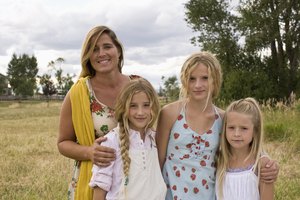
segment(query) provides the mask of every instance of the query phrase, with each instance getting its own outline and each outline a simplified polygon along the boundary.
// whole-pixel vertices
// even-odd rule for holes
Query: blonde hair
[[[224,117],[222,135],[221,133],[220,150],[219,148],[220,153],[218,159],[217,168],[217,172],[218,186],[219,190],[217,191],[222,200],[223,196],[223,184],[225,177],[225,173],[229,166],[229,160],[232,155],[230,149],[230,145],[226,138],[227,115],[231,112],[235,112],[250,115],[254,126],[253,131],[254,132],[252,141],[250,144],[250,152],[245,160],[251,157],[255,157],[254,169],[258,171],[258,177],[260,172],[260,166],[259,161],[261,154],[263,151],[263,120],[261,111],[258,102],[253,98],[249,97],[247,98],[238,100],[231,103],[227,108]]]
[[[109,28],[105,26],[97,26],[93,28],[87,33],[87,34],[84,42],[82,47],[81,56],[81,63],[82,69],[80,75],[80,77],[93,76],[95,75],[95,71],[93,67],[90,62],[90,57],[100,36],[105,33],[109,35],[109,36],[112,40],[113,44],[117,47],[118,51],[120,54],[118,66],[119,71],[121,72],[122,70],[123,62],[124,58],[123,47],[121,43],[118,39],[115,33]]]
[[[202,52],[199,52],[192,55],[185,61],[182,67],[180,77],[182,85],[181,87],[180,94],[181,97],[186,98],[189,96],[188,86],[190,77],[192,72],[200,63],[204,65],[208,68],[208,74],[209,90],[209,94],[207,98],[207,102],[210,97],[215,98],[218,96],[222,83],[222,73],[221,66],[219,62],[215,56],[211,53],[206,51]]]
[[[134,95],[140,92],[144,92],[146,94],[150,101],[151,114],[151,118],[145,129],[153,127],[156,121],[160,108],[160,106],[157,95],[154,89],[150,83],[146,80],[142,78],[138,78],[133,80],[122,90],[117,99],[115,109],[115,117],[119,124],[119,134],[121,154],[123,163],[123,168],[124,176],[128,178],[129,171],[131,160],[129,156],[129,143],[130,145],[129,136],[129,116],[128,118],[129,112],[130,104]]]

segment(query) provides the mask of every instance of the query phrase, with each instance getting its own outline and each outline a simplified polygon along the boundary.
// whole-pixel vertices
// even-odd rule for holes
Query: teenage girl
[[[219,137],[222,130],[222,118],[224,111],[214,105],[214,100],[218,95],[222,82],[222,75],[220,63],[212,53],[208,52],[197,52],[189,57],[182,66],[180,77],[182,85],[181,90],[181,99],[165,106],[161,111],[157,128],[157,141],[160,163],[163,172],[163,176],[168,188],[166,200],[180,199],[189,200],[199,199],[204,200],[215,200],[215,156],[219,143]]]

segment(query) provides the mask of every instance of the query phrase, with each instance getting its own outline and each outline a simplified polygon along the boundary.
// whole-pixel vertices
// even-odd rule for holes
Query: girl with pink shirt
[[[93,198],[99,200],[105,199],[110,200],[120,199],[161,200],[165,199],[166,187],[160,170],[156,145],[155,138],[155,132],[151,129],[156,121],[160,107],[156,93],[151,84],[144,79],[140,78],[130,82],[121,92],[117,99],[115,110],[115,118],[118,122],[118,126],[109,132],[106,136],[107,140],[101,143],[101,145],[116,149],[116,157],[115,161],[111,162],[109,166],[105,167],[94,165],[92,171],[92,177],[89,185],[93,188],[94,192]]]

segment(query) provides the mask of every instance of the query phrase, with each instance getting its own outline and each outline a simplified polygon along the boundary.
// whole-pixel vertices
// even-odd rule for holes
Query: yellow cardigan
[[[72,111],[72,119],[75,132],[79,145],[90,146],[94,143],[95,138],[94,127],[91,114],[90,107],[89,93],[86,85],[86,81],[89,77],[81,78],[73,85],[70,91],[70,96]],[[90,181],[92,174],[91,170],[93,165],[91,161],[81,161],[80,170],[77,185],[75,191],[75,200],[91,200],[93,197],[92,189],[88,185]]]

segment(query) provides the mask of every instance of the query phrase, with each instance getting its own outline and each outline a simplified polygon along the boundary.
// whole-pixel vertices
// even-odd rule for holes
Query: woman
[[[121,44],[112,30],[105,26],[97,26],[90,30],[87,35],[83,44],[81,56],[81,62],[82,68],[79,80],[72,87],[66,96],[62,105],[60,116],[59,133],[57,146],[61,154],[75,160],[74,176],[68,192],[69,199],[85,199],[92,200],[92,191],[88,186],[91,176],[91,171],[93,163],[99,166],[107,166],[109,162],[115,159],[113,150],[99,145],[105,139],[102,137],[118,124],[114,118],[114,109],[116,97],[125,85],[129,83],[132,78],[137,76],[127,76],[122,74],[123,58],[124,57],[122,44]]]

